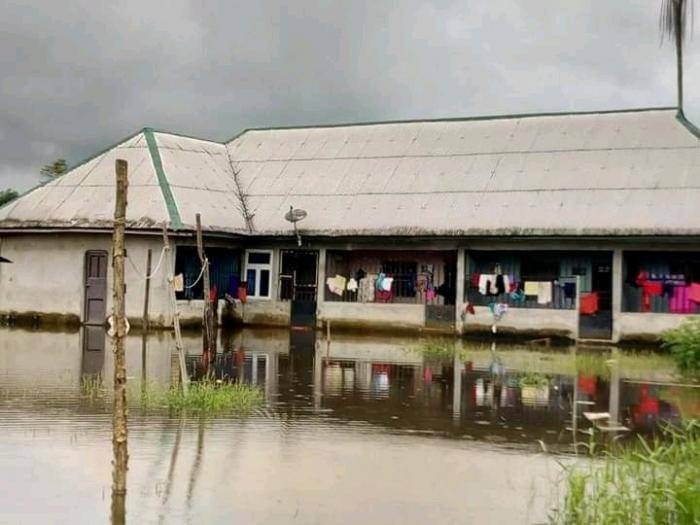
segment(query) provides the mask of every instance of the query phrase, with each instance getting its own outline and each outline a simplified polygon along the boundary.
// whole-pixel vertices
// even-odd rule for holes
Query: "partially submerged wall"
[[[90,250],[102,250],[107,252],[107,277],[106,310],[108,317],[112,307],[111,235],[104,233],[69,234],[61,233],[3,235],[0,246],[0,254],[13,262],[0,264],[0,315],[20,320],[36,317],[41,325],[54,320],[67,324],[80,324],[84,319],[85,253]],[[125,277],[127,285],[126,312],[132,325],[138,325],[142,317],[145,288],[145,273],[147,250],[151,249],[153,253],[153,267],[158,262],[163,244],[160,236],[132,235],[126,238],[127,259]],[[170,323],[169,307],[164,267],[163,263],[151,282],[149,309],[152,325],[165,325]]]

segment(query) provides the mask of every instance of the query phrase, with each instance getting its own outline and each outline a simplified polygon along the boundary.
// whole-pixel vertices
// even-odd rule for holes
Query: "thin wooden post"
[[[125,245],[125,230],[128,182],[128,166],[126,160],[116,159],[116,198],[112,247],[113,285],[113,316],[115,327],[115,334],[113,340],[114,364],[113,438],[113,454],[112,523],[125,523],[126,478],[128,466],[127,433],[127,416],[125,346],[126,331],[125,308],[125,277],[124,273]]]
[[[152,256],[152,250],[148,249],[147,254],[144,299],[144,306],[142,320],[142,356],[141,385],[142,391],[145,392],[147,387],[147,335],[149,328],[149,314],[148,316],[149,303],[151,274]]]
[[[171,307],[173,314],[173,324],[176,349],[178,353],[180,370],[180,378],[181,386],[184,392],[188,391],[189,378],[186,368],[184,349],[182,341],[179,314],[177,303],[172,264],[170,253],[170,246],[168,236],[167,227],[164,223],[162,229],[163,234],[164,250],[163,256],[166,267],[166,275],[168,284]]]
[[[209,262],[204,251],[202,230],[201,223],[201,217],[198,212],[196,215],[196,238],[198,254],[202,266],[203,278],[203,297],[204,301],[203,320],[203,349],[209,359],[213,356],[212,352],[214,345],[213,314],[210,293],[210,283]]]
[[[149,329],[149,316],[148,312],[149,308],[150,288],[151,278],[152,250],[148,249],[147,253],[146,270],[146,275],[144,297],[144,305],[142,323],[143,330],[146,331]]]

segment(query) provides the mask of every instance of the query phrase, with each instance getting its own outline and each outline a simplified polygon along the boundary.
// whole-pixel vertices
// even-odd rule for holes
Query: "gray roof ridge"
[[[377,121],[366,121],[308,125],[256,127],[246,128],[223,143],[228,145],[249,131],[267,131],[305,129],[318,129],[367,126],[393,124],[456,122],[486,121],[544,117],[553,117],[599,115],[635,113],[657,111],[678,111],[677,106],[652,106],[647,107],[616,109],[549,112],[541,112],[481,115],[458,117],[451,117],[415,119],[404,119]]]

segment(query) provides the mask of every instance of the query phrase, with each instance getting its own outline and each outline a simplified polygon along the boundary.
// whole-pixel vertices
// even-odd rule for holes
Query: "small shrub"
[[[666,331],[662,335],[663,346],[669,349],[680,371],[684,373],[695,374],[700,373],[700,319],[685,319],[678,328]]]
[[[550,517],[551,523],[572,525],[607,524],[625,524],[654,525],[658,523],[679,524],[700,524],[700,422],[692,419],[679,428],[667,427],[662,435],[649,442],[641,437],[637,447],[628,447],[615,454],[609,454],[600,460],[578,463],[565,467],[566,479],[566,491],[560,507],[554,510]]]

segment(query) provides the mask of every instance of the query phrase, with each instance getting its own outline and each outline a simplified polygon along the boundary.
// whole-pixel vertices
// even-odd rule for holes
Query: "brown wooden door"
[[[108,255],[106,251],[87,251],[85,255],[85,286],[84,293],[85,297],[84,304],[84,323],[87,325],[103,325],[105,321],[106,311],[107,283],[107,265]]]

